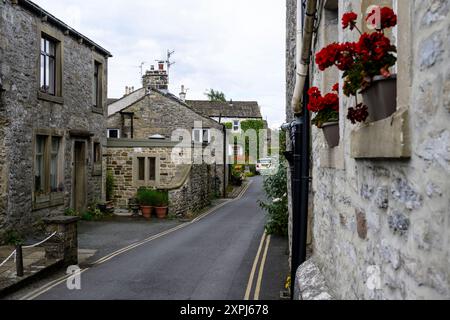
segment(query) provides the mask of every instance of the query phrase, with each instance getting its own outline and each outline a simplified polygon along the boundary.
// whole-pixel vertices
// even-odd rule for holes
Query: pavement
[[[14,299],[63,300],[243,300],[247,295],[250,299],[279,300],[288,272],[287,239],[264,236],[265,213],[259,206],[257,201],[264,198],[261,177],[255,177],[243,196],[219,204],[219,208],[191,222],[153,220],[149,222],[116,217],[113,221],[81,223],[79,230],[80,234],[79,239],[81,262],[81,290],[68,290],[66,283],[67,278],[62,273],[21,291],[8,298]],[[265,239],[263,246],[261,239]]]
[[[46,259],[45,254],[45,249],[40,247],[35,248],[23,248],[23,268],[24,274],[21,278],[17,276],[15,258],[14,256],[9,259],[0,268],[0,295],[2,295],[18,286],[22,283],[30,281],[36,276],[47,269],[58,265],[59,261],[54,259]],[[0,249],[0,263],[2,263],[14,252],[15,248],[10,246],[2,246]]]

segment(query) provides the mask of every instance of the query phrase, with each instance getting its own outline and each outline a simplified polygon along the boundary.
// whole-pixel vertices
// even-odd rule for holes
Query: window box
[[[409,114],[407,109],[403,108],[394,113],[393,115],[386,119],[379,121],[366,124],[352,132],[351,137],[351,154],[354,159],[407,159],[411,157],[411,141],[409,127]]]

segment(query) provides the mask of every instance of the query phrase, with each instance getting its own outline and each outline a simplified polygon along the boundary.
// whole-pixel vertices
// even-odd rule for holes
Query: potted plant
[[[339,85],[338,83],[333,86],[332,90],[334,91],[323,96],[320,90],[316,87],[312,87],[308,92],[309,97],[308,110],[316,114],[312,122],[312,123],[323,130],[326,140],[330,148],[333,148],[339,145],[340,136],[339,127],[339,98],[338,94],[339,90]]]
[[[366,121],[369,116],[371,121],[377,121],[391,116],[397,110],[396,99],[396,75],[392,75],[389,70],[396,62],[396,48],[384,34],[385,29],[397,26],[397,17],[392,9],[388,7],[374,7],[373,11],[365,18],[369,26],[376,31],[372,33],[361,33],[356,24],[358,16],[355,12],[349,12],[343,15],[342,22],[343,29],[357,30],[360,34],[359,42],[332,43],[316,54],[316,63],[322,72],[330,67],[335,66],[343,73],[344,84],[343,91],[346,96],[355,96],[356,106],[349,109],[347,117],[353,124]],[[357,94],[362,94],[364,103],[358,103]]]
[[[168,207],[169,201],[168,196],[168,192],[164,191],[156,191],[154,195],[154,203],[156,214],[159,219],[163,219],[166,218],[168,211]]]
[[[137,197],[141,210],[142,214],[145,218],[149,219],[151,218],[154,201],[155,195],[155,191],[151,189],[147,188],[141,188],[138,190]]]

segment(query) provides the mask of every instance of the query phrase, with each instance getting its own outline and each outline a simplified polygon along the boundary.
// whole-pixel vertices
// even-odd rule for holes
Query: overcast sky
[[[204,94],[209,87],[224,92],[229,100],[257,100],[262,108],[263,116],[267,118],[271,127],[280,126],[285,120],[285,1],[275,0],[127,0],[33,0],[39,5],[112,53],[114,57],[109,62],[109,98],[119,98],[125,93],[125,86],[141,87],[139,64],[146,61],[144,68],[149,69],[151,64],[156,64],[155,60],[165,58],[168,49],[176,51],[172,60],[177,63],[172,67],[170,75],[170,91],[178,96],[182,84],[189,88],[188,99],[206,99]]]

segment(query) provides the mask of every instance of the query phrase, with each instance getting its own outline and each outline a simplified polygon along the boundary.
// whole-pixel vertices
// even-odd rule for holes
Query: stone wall
[[[194,165],[188,179],[180,189],[173,190],[169,193],[170,197],[171,207],[170,206],[171,213],[178,215],[184,215],[188,213],[197,213],[210,204],[211,200],[214,195],[213,191],[214,185],[214,177],[213,166],[204,164],[202,165]]]
[[[148,139],[148,137],[157,134],[162,135],[170,139],[174,131],[178,129],[185,129],[191,132],[196,121],[201,121],[204,128],[213,128],[222,131],[222,125],[212,119],[204,117],[190,109],[189,107],[156,91],[152,90],[144,97],[129,107],[122,111],[124,112],[134,113],[134,139]],[[122,128],[122,117],[120,113],[116,113],[108,118],[108,128]]]
[[[123,208],[127,208],[129,199],[135,197],[139,186],[134,183],[133,170],[133,157],[142,155],[159,158],[160,162],[159,172],[160,178],[160,182],[150,186],[163,190],[170,190],[169,195],[170,205],[169,209],[171,214],[184,214],[188,212],[197,212],[209,204],[214,195],[214,181],[215,171],[213,165],[175,165],[171,160],[172,147],[134,148],[120,148],[108,147],[108,168],[114,175],[115,180],[114,191],[114,200],[117,206]],[[224,173],[219,165],[217,174]],[[218,186],[220,191],[221,186],[219,182]]]
[[[4,109],[1,115],[9,122],[4,139],[5,147],[5,161],[9,166],[7,174],[9,178],[7,194],[8,202],[6,219],[9,226],[22,227],[30,227],[38,218],[59,215],[71,206],[72,190],[72,168],[73,140],[69,133],[70,130],[86,131],[93,134],[92,140],[87,139],[87,158],[92,160],[92,141],[97,140],[104,146],[106,145],[106,125],[104,115],[92,112],[92,89],[94,62],[94,57],[102,61],[104,69],[104,80],[103,94],[107,96],[107,59],[97,53],[71,36],[65,36],[60,30],[45,22],[41,22],[41,18],[24,9],[19,5],[15,5],[10,1],[2,1],[0,20],[0,51],[2,55],[0,62],[0,75],[4,91],[3,95]],[[64,158],[64,205],[36,211],[32,210],[33,196],[33,147],[34,131],[37,129],[59,130],[63,132]],[[62,37],[63,64],[62,81],[64,103],[60,104],[38,99],[39,83],[39,54],[40,42],[39,31],[42,25]],[[89,160],[88,171],[88,201],[103,199],[102,176],[91,176],[93,161]]]
[[[450,218],[449,214],[450,164],[449,100],[450,92],[450,69],[447,62],[449,57],[450,3],[436,0],[431,3],[423,1],[399,1],[397,7],[399,11],[399,48],[398,74],[405,80],[398,83],[399,91],[398,95],[399,107],[408,108],[410,132],[393,132],[392,134],[411,134],[411,159],[367,160],[355,160],[351,155],[351,133],[358,128],[345,120],[346,110],[354,101],[341,96],[341,144],[335,151],[327,149],[322,132],[314,128],[312,134],[313,178],[313,234],[314,260],[319,266],[334,297],[341,299],[450,299]],[[340,1],[338,24],[343,13],[352,10],[360,14],[365,10],[366,2],[355,0]],[[320,50],[331,38],[326,28],[328,11],[324,13],[315,50]],[[329,90],[332,80],[313,69],[313,84],[324,90]],[[355,41],[356,34],[339,29],[339,41]],[[340,159],[338,165],[324,165],[326,161],[323,155],[336,153]],[[288,11],[288,20],[293,20],[293,13]],[[288,81],[288,88],[293,84]]]

